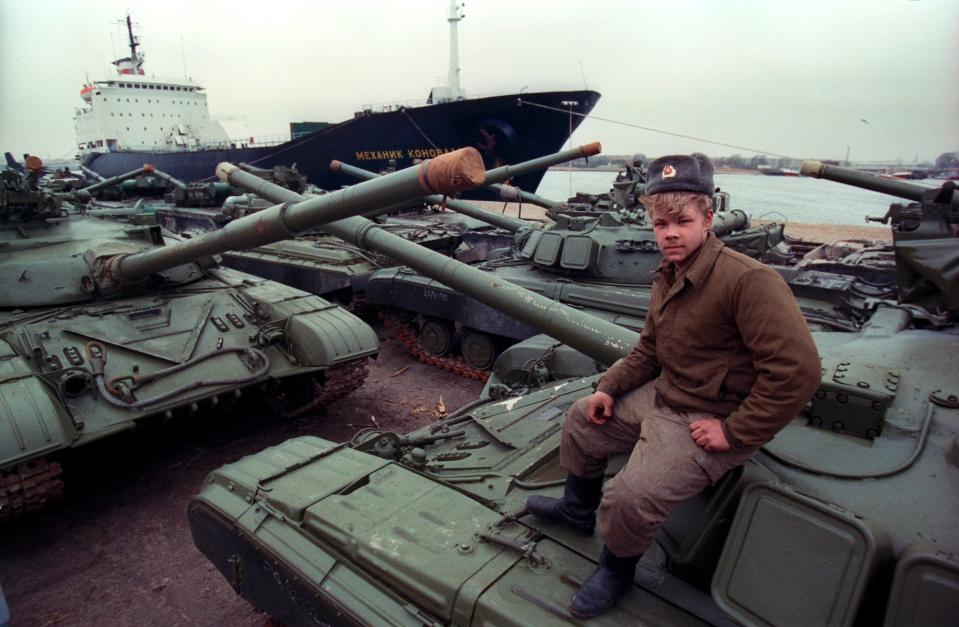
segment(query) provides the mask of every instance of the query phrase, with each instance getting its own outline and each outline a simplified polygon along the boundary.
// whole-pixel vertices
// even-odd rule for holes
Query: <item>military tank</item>
[[[0,520],[42,506],[63,492],[56,454],[135,428],[138,424],[204,411],[241,394],[272,393],[289,416],[308,411],[357,389],[366,375],[366,360],[378,351],[377,335],[369,326],[339,306],[302,291],[218,266],[212,256],[223,251],[267,244],[313,226],[317,209],[329,207],[345,212],[423,196],[427,183],[446,189],[452,177],[468,178],[470,163],[451,155],[396,173],[363,188],[355,187],[292,206],[280,205],[232,223],[216,232],[184,240],[162,231],[158,225],[142,226],[64,213],[60,201],[32,188],[29,172],[16,182],[3,173],[0,203],[0,376]]]
[[[346,306],[362,308],[366,279],[376,271],[396,264],[389,258],[357,249],[342,240],[315,229],[285,240],[243,251],[230,251],[223,254],[223,264],[228,267],[280,282],[338,302]],[[381,226],[417,244],[449,255],[458,254],[464,259],[474,259],[485,252],[481,245],[463,245],[464,233],[471,239],[485,243],[491,239],[505,240],[504,236],[494,234],[487,224],[453,213],[422,215],[411,211],[379,219]],[[153,204],[152,209],[159,224],[175,232],[189,235],[193,232],[217,230],[236,219],[268,207],[269,203],[251,194],[228,195],[221,206],[205,208],[189,205]],[[486,232],[488,237],[484,240],[478,234]],[[218,181],[215,185],[230,186]]]
[[[500,188],[502,195],[547,207],[548,225],[501,215],[460,201],[448,201],[448,207],[515,233],[512,247],[476,266],[492,276],[594,313],[631,329],[640,330],[647,311],[653,272],[662,260],[650,222],[638,200],[645,186],[645,170],[633,165],[614,182],[613,194],[602,197],[576,197],[563,204],[533,195]],[[385,320],[388,329],[407,346],[410,352],[425,362],[482,380],[500,353],[513,343],[536,335],[537,331],[527,324],[405,267],[380,270],[371,276],[366,285],[366,301],[385,309],[392,317]],[[775,224],[753,227],[746,212],[726,209],[718,195],[713,230],[731,249],[759,258],[783,241],[783,225]],[[341,164],[340,171],[367,181],[376,174]],[[452,354],[463,360],[449,359]]]
[[[937,625],[950,623],[959,607],[959,453],[959,333],[957,327],[959,196],[950,182],[934,191],[907,190],[918,202],[891,207],[886,217],[892,228],[900,276],[896,298],[875,301],[876,312],[859,332],[813,331],[822,360],[822,384],[803,412],[748,462],[675,510],[640,563],[632,587],[612,612],[594,620],[597,624],[758,625]],[[187,511],[195,543],[240,595],[284,624],[580,624],[566,610],[569,598],[596,566],[602,542],[525,515],[524,502],[532,494],[560,495],[565,472],[558,466],[558,448],[565,412],[575,400],[594,391],[597,376],[546,382],[492,398],[488,386],[480,398],[441,421],[405,435],[366,429],[344,444],[301,436],[210,473]],[[625,355],[638,339],[638,333],[435,254],[416,249],[357,217],[328,225],[358,246],[385,252],[491,307],[500,308],[606,366]],[[838,170],[809,165],[803,171],[833,176]]]

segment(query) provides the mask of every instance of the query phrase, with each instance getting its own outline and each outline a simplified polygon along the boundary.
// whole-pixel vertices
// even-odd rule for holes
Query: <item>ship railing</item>
[[[415,100],[394,101],[374,103],[369,103],[361,105],[361,110],[357,113],[379,113],[396,111],[408,108],[437,104],[436,102],[432,102],[428,99],[413,99]],[[471,100],[475,99],[507,95],[507,94],[496,92],[476,94],[471,93],[465,99]]]
[[[290,141],[290,134],[278,134],[276,135],[237,138],[232,138],[225,144],[229,147],[232,144],[234,148],[247,147],[264,147],[275,146]],[[224,143],[220,142],[216,146],[221,148]],[[209,144],[203,147],[209,150]]]
[[[200,144],[193,144],[174,147],[163,145],[147,146],[134,149],[130,148],[108,147],[107,152],[139,152],[148,151],[154,153],[184,153],[214,150],[223,150],[277,146],[290,141],[289,135],[276,135],[263,138],[254,138],[254,142],[250,142],[250,138],[236,139],[225,141]],[[103,152],[98,150],[80,151],[81,155]]]
[[[401,110],[405,108],[410,108],[424,106],[431,104],[427,99],[418,99],[416,100],[397,101],[385,103],[374,103],[361,105],[360,113],[384,113]]]

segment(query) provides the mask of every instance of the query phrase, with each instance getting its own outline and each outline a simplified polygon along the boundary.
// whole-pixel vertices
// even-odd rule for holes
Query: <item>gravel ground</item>
[[[360,428],[370,425],[372,415],[382,428],[404,433],[437,419],[435,410],[441,400],[449,412],[477,397],[483,384],[420,364],[380,328],[381,351],[363,387],[320,414],[287,421],[269,416],[268,407],[251,408],[169,425],[155,434],[116,439],[83,448],[64,460],[65,499],[43,512],[0,527],[0,580],[10,608],[13,626],[111,625],[267,625],[270,620],[236,595],[218,571],[193,546],[185,511],[205,475],[213,469],[296,436],[309,434],[336,441],[346,441]]]

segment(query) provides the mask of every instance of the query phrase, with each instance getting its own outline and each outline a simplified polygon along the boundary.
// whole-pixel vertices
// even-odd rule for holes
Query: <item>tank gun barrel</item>
[[[238,168],[244,171],[251,173],[257,173],[259,172],[264,173],[269,172],[269,169],[260,167],[244,162],[240,162],[236,164]]]
[[[103,176],[89,168],[83,165],[80,165],[80,170],[85,174],[93,179],[98,182],[106,181],[106,177]]]
[[[322,228],[329,233],[365,249],[386,255],[431,278],[494,308],[500,309],[531,326],[608,366],[628,353],[639,339],[639,333],[583,312],[508,282],[385,231],[373,222],[358,215],[327,224]],[[296,202],[303,197],[287,189],[268,183],[240,170],[233,170],[228,173],[230,183],[274,202]]]
[[[714,214],[713,221],[712,230],[715,235],[719,236],[727,234],[733,231],[744,229],[750,227],[750,220],[748,215],[744,212],[740,210],[732,210]]]
[[[117,257],[111,270],[113,275],[128,283],[197,259],[231,250],[243,250],[287,239],[301,231],[391,203],[413,200],[431,192],[452,193],[482,185],[484,181],[482,161],[479,152],[472,148],[465,148],[374,180],[324,195],[307,199],[298,195],[279,205],[233,221],[222,229],[179,242],[175,246],[154,248],[143,252]],[[231,173],[242,172],[234,164],[220,163],[216,174],[224,181],[230,180]]]
[[[523,220],[489,211],[458,199],[447,198],[445,202],[446,206],[458,212],[511,232],[516,232],[529,226],[529,223]],[[377,178],[381,175],[337,161],[331,162],[331,168],[335,167],[340,172],[362,180],[372,180]],[[423,200],[433,203],[443,203],[443,197],[439,195],[426,196]],[[366,215],[371,217],[380,214],[380,210]],[[398,207],[387,207],[382,211],[391,210]]]
[[[508,165],[493,169],[487,172],[487,185],[504,182],[527,173],[544,169],[579,158],[593,156],[601,152],[601,145],[598,141],[585,145],[551,154],[514,165]]]
[[[801,174],[812,177],[825,179],[895,196],[915,202],[922,202],[924,193],[928,192],[930,188],[898,179],[881,178],[855,169],[826,164],[815,160],[807,160],[802,163]],[[959,193],[953,190],[950,201],[951,206],[959,206]]]
[[[140,168],[113,177],[107,178],[86,187],[77,190],[76,194],[86,196],[102,189],[114,186],[119,184],[126,180],[134,178],[143,174],[154,173],[155,169],[153,165],[146,164]]]
[[[152,173],[155,176],[166,182],[172,186],[181,189],[186,189],[188,184],[178,179],[167,173],[160,170],[154,169]]]
[[[602,146],[598,141],[517,164],[486,171],[487,186],[493,188],[502,187],[496,184],[514,177],[579,158],[599,154]],[[528,221],[499,214],[478,207],[460,200],[446,198],[445,202],[447,206],[463,214],[514,233],[531,225]],[[330,167],[334,170],[364,180],[371,180],[379,175],[339,161],[332,161]],[[441,195],[432,195],[424,198],[430,202],[438,203],[444,201]]]
[[[509,202],[524,202],[548,209],[556,209],[563,206],[563,202],[551,200],[533,193],[525,191],[517,187],[506,184],[493,184],[488,187],[498,192],[500,199]]]

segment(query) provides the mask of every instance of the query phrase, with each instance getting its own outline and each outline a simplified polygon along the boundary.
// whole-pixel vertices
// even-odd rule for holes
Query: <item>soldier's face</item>
[[[680,267],[684,265],[691,255],[696,252],[705,241],[711,228],[713,212],[709,211],[705,217],[695,206],[687,205],[677,217],[662,211],[656,213],[652,223],[658,246],[666,259]]]

